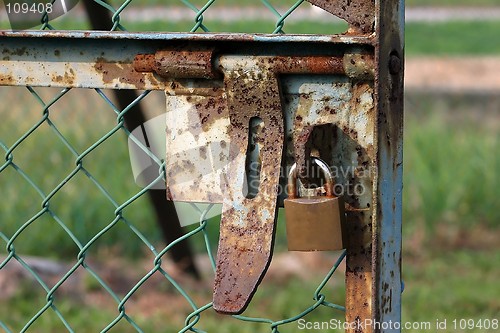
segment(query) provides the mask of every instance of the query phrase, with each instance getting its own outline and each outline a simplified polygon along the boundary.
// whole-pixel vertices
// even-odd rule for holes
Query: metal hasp
[[[223,120],[224,126],[218,126],[216,133],[228,133],[229,148],[221,158],[227,163],[218,176],[224,179],[218,183],[220,191],[216,197],[218,201],[222,201],[222,213],[214,289],[213,307],[218,313],[237,314],[244,311],[271,261],[278,200],[281,167],[284,148],[285,126],[279,76],[283,74],[317,74],[344,75],[348,67],[343,57],[323,56],[271,56],[221,55],[214,58],[212,50],[189,50],[162,50],[153,55],[137,55],[133,66],[140,71],[152,71],[165,78],[213,79],[218,76],[214,67],[223,75],[224,98],[218,97],[216,86],[207,101],[182,112],[198,114],[194,121],[181,128],[167,129],[167,135],[183,136],[185,131],[192,133],[196,125]],[[245,187],[249,137],[251,122],[256,118],[263,122],[257,141],[259,147],[260,181],[256,194],[250,197],[245,191]],[[194,175],[194,158],[178,153],[178,157],[171,155],[167,157],[167,184],[169,197],[189,199],[185,194],[174,190],[178,178],[187,174]],[[201,187],[197,175],[185,190]],[[205,141],[205,146],[200,149],[198,157],[205,155],[211,144]],[[215,197],[208,198],[207,193],[200,193],[213,203]],[[192,102],[194,98],[188,94],[187,98]],[[181,144],[185,147],[187,142],[181,139]],[[167,140],[167,151],[171,148]],[[205,132],[211,130],[205,125]],[[175,85],[171,93],[175,95]],[[197,136],[203,135],[198,131]]]
[[[352,172],[337,175],[335,184],[362,184],[368,191],[343,196],[347,216],[346,299],[346,320],[350,325],[346,332],[399,332],[394,326],[382,324],[400,322],[401,284],[401,231],[403,104],[403,42],[404,8],[403,1],[309,1],[347,20],[350,27],[346,34],[326,36],[300,35],[194,34],[98,32],[0,32],[0,85],[127,89],[151,89],[164,90],[187,102],[191,97],[194,111],[198,100],[205,107],[196,116],[207,120],[201,126],[202,130],[213,130],[226,139],[241,136],[228,146],[239,156],[226,168],[241,167],[245,139],[248,135],[249,118],[259,117],[273,132],[278,144],[271,148],[264,148],[270,138],[262,144],[264,154],[276,153],[275,159],[279,161],[282,148],[283,164],[290,166],[296,162],[300,177],[308,156],[313,154],[331,165],[347,168],[354,167]],[[235,301],[234,306],[225,309],[219,300],[215,303],[220,311],[240,312],[253,292],[269,260],[276,202],[247,213],[236,204],[259,199],[265,191],[271,191],[269,202],[274,201],[274,192],[262,177],[268,175],[274,179],[277,162],[266,158],[262,166],[259,192],[252,200],[240,194],[223,204],[230,211],[223,221],[223,228],[238,225],[234,230],[223,231],[222,248],[227,250],[234,237],[239,237],[245,245],[237,245],[235,249],[242,256],[253,255],[256,261],[255,270],[247,281],[249,285],[239,292],[248,294],[248,299]],[[154,64],[163,50],[192,52],[200,57],[197,61],[185,61],[178,74],[172,75],[169,68]],[[225,202],[220,187],[211,197],[195,195],[201,187],[183,197],[195,201]],[[342,63],[336,71],[314,71],[311,60],[332,59],[331,64]],[[263,238],[251,252],[242,251],[250,247],[250,235],[239,236],[243,229],[235,220],[243,218],[240,222],[256,232],[254,240]],[[265,97],[262,105],[231,92],[243,92],[251,86],[249,94]],[[239,294],[222,285],[216,291],[228,290],[227,299],[232,302]],[[297,71],[287,72],[285,64],[293,64]],[[266,133],[256,133],[256,142],[266,137]],[[190,163],[181,170],[190,177]],[[229,190],[241,185],[241,179],[236,180]],[[179,61],[185,55],[174,52],[173,56]],[[227,272],[238,272],[235,265],[227,268]],[[208,55],[211,60],[211,68],[205,67]],[[184,195],[179,191],[171,194],[180,198]],[[233,181],[237,175],[228,175],[228,180]],[[253,66],[251,72],[245,72],[246,66]],[[219,252],[219,264],[225,254]],[[226,181],[218,180],[223,189]],[[142,60],[135,57],[140,54],[145,55]],[[218,272],[217,280],[224,277]]]
[[[273,245],[275,224],[278,212],[277,208],[280,176],[284,146],[285,128],[281,93],[278,75],[285,74],[339,74],[344,72],[342,59],[331,57],[252,56],[222,56],[219,61],[219,68],[224,74],[224,84],[226,92],[230,123],[230,143],[229,160],[223,198],[222,214],[215,280],[213,306],[215,310],[222,313],[237,314],[243,312],[270,264]],[[247,197],[243,191],[244,185],[248,144],[249,126],[255,116],[264,123],[258,140],[261,169],[260,174],[260,183],[255,196]]]
[[[224,75],[224,85],[226,89],[230,123],[230,140],[229,162],[226,174],[220,231],[214,287],[213,306],[215,310],[222,313],[237,314],[242,312],[248,304],[271,260],[275,221],[278,212],[277,205],[278,192],[284,136],[284,124],[277,75],[266,59],[259,60],[236,57],[221,62],[220,67]],[[244,186],[249,129],[253,117],[258,117],[263,122],[266,135],[261,136],[261,146],[260,155],[262,163],[261,182],[256,196],[248,199],[244,191]]]

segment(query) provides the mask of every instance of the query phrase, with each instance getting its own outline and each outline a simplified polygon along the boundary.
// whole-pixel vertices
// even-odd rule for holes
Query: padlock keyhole
[[[252,199],[256,197],[259,191],[260,183],[260,177],[262,162],[261,163],[260,153],[264,123],[260,117],[252,117],[249,121],[248,140],[246,154],[245,168],[246,180],[243,190],[244,196],[248,199]]]

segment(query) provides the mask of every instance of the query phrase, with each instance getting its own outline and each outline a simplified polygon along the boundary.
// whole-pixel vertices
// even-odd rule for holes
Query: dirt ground
[[[325,276],[337,259],[338,253],[321,253],[282,252],[275,256],[263,283],[274,286],[283,285],[294,278],[305,283],[321,276]],[[88,258],[85,265],[98,275],[113,291],[122,297],[130,291],[138,281],[152,269],[154,257],[147,253],[143,259],[132,261],[119,256],[118,250],[109,249],[99,253],[100,258]],[[127,303],[127,312],[138,313],[144,317],[155,316],[161,308],[162,315],[177,316],[189,312],[189,306],[185,300],[165,278],[161,273],[157,272],[147,280]],[[80,266],[58,289],[56,295],[85,306],[93,306],[97,304],[108,311],[113,311],[116,307],[116,301]],[[198,304],[205,304],[211,301],[213,281],[213,272],[208,256],[200,253],[196,258],[197,266],[204,279],[196,280],[180,272],[167,255],[162,258],[162,268],[194,298]],[[0,300],[7,301],[18,294],[21,289],[34,297],[44,297],[43,293],[31,274],[27,271],[15,260],[11,260],[0,273]],[[51,289],[65,275],[72,265],[68,262],[36,257],[23,256],[23,258]],[[338,267],[341,277],[345,271],[345,262]],[[343,279],[337,279],[331,282],[338,286],[343,283]],[[185,315],[181,315],[178,320],[183,320]],[[0,257],[0,262],[6,258]]]
[[[500,57],[443,57],[435,58],[420,57],[406,59],[405,70],[405,88],[410,91],[414,90],[423,91],[448,92],[466,92],[489,93],[500,92]]]

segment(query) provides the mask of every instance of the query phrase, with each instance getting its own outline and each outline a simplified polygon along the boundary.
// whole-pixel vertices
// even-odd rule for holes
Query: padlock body
[[[286,199],[284,200],[288,249],[292,251],[332,251],[344,249],[346,247],[345,240],[345,219],[344,204],[342,199],[338,197],[329,197],[319,196],[321,197],[299,198]]]

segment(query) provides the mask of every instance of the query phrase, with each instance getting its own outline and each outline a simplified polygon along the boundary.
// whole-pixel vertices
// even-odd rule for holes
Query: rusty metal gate
[[[331,35],[288,35],[283,33],[286,18],[308,2],[298,0],[282,16],[268,1],[262,1],[278,17],[273,34],[219,33],[154,33],[71,31],[53,31],[47,14],[42,19],[42,31],[0,32],[0,85],[26,87],[41,105],[42,115],[17,138],[0,137],[4,158],[0,166],[0,179],[15,173],[22,183],[38,193],[42,201],[31,204],[37,207],[25,221],[9,222],[7,214],[1,217],[0,238],[6,253],[0,264],[0,273],[14,263],[19,263],[46,293],[46,304],[27,319],[23,331],[36,327],[37,319],[52,310],[68,331],[74,330],[58,307],[56,292],[78,270],[84,269],[111,295],[118,307],[117,317],[102,328],[106,332],[125,320],[137,331],[143,330],[126,309],[127,303],[154,274],[161,274],[186,298],[193,309],[180,331],[200,331],[203,327],[203,313],[213,310],[233,315],[238,320],[260,322],[275,333],[285,324],[295,322],[321,306],[345,312],[346,332],[398,332],[400,319],[401,269],[401,219],[403,96],[403,45],[404,1],[343,0],[338,2],[309,0],[313,4],[348,23],[346,33]],[[311,305],[293,317],[268,319],[240,315],[250,301],[270,264],[278,209],[283,202],[289,168],[295,163],[301,180],[308,178],[310,156],[320,157],[333,169],[337,187],[345,202],[347,246],[314,293]],[[211,257],[210,243],[205,239],[215,274],[213,302],[200,306],[162,266],[162,257],[177,243],[198,233],[206,235],[207,216],[214,204],[221,204],[220,238],[216,258]],[[151,188],[166,183],[168,200],[209,204],[200,210],[199,226],[165,247],[158,250],[123,212]],[[154,256],[152,266],[132,288],[122,295],[116,292],[90,267],[86,253],[118,224],[126,224],[136,239],[144,243]],[[118,200],[92,174],[87,162],[92,154],[117,132],[125,132],[136,148],[150,160],[152,168],[143,188],[133,196]],[[92,89],[115,111],[117,123],[88,147],[79,147],[52,122],[51,108],[73,89]],[[61,279],[52,284],[43,280],[22,253],[22,237],[32,226],[42,224],[47,217],[54,221],[76,245],[76,259]],[[83,242],[58,215],[57,197],[79,176],[86,176],[112,206],[113,216],[98,232]],[[50,189],[40,185],[18,158],[25,144],[43,126],[47,126],[68,149],[73,165]],[[139,132],[128,131],[124,125],[124,115],[154,90],[165,91],[166,111],[161,119],[167,123],[165,156],[157,156]],[[321,291],[345,257],[346,262],[345,285],[345,305],[334,304]],[[125,109],[115,106],[103,89],[128,89],[142,91]],[[212,0],[199,9],[187,1],[182,2],[196,12],[194,30],[209,31],[203,17],[213,4]],[[131,1],[125,2],[115,10],[112,6],[96,1],[113,12],[113,30],[125,30],[119,17]],[[48,102],[35,87],[62,87]],[[0,318],[0,327],[9,332],[8,318]],[[256,162],[256,174],[249,171],[249,162]],[[107,164],[110,171],[118,167]]]

